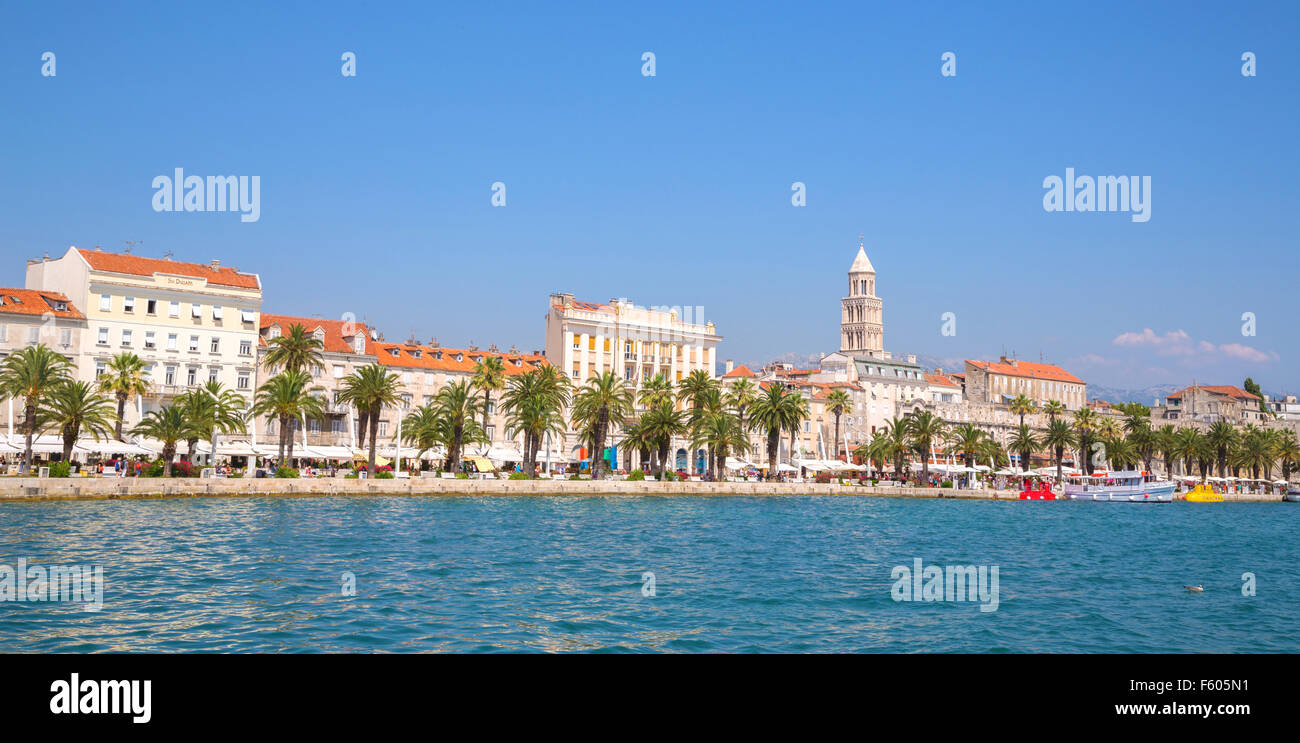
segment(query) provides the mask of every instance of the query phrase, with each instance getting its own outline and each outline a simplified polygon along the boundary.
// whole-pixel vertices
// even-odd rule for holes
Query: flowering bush
[[[817,473],[814,479],[816,483],[825,484],[831,482],[831,475],[828,473]]]

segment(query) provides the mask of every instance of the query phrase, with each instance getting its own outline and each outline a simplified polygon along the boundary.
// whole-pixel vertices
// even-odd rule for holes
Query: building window
[[[178,336],[175,334],[169,334],[167,342],[167,350],[172,351],[178,350]]]
[[[426,372],[424,375],[424,384],[430,386],[434,384],[434,374],[431,372]]]
[[[212,308],[212,318],[218,321],[223,319],[223,307],[215,305]]]
[[[192,317],[196,319],[201,319],[202,315],[201,310],[201,304],[192,304]]]
[[[30,326],[28,334],[28,343],[34,345],[40,342],[40,326]]]
[[[177,301],[171,301],[169,305],[169,317],[180,317],[180,303]]]
[[[333,377],[336,379],[340,379],[344,377],[345,367],[342,365],[333,365]]]
[[[412,380],[412,375],[410,371],[402,373],[402,384],[410,384]]]
[[[8,338],[7,335],[7,326],[0,323],[0,342],[7,342]]]
[[[220,342],[218,337],[212,337],[210,345],[210,353],[219,353],[220,349]]]
[[[102,311],[111,311],[111,295],[107,294],[100,294],[99,309]]]
[[[209,371],[208,382],[218,382],[220,367],[210,367]]]
[[[254,314],[252,310],[248,309],[241,309],[241,316],[242,322],[247,323],[251,323],[255,322]]]
[[[128,329],[122,331],[121,336],[121,346],[132,346],[132,331]]]
[[[146,331],[144,338],[144,348],[147,350],[151,350],[156,347],[155,338],[155,333],[152,331]]]
[[[130,313],[134,312],[135,302],[134,297],[126,296],[128,297],[124,297],[124,311]]]
[[[196,335],[191,335],[189,343],[189,350],[192,352],[199,352],[199,342],[200,338]]]
[[[239,354],[243,356],[252,356],[252,344],[251,340],[240,340]]]
[[[495,425],[488,425],[485,430],[487,439],[491,441],[495,440]]]
[[[250,377],[248,372],[240,372],[237,377],[237,388],[241,390],[245,390],[249,389],[250,383]]]
[[[377,433],[380,436],[387,436],[387,421],[382,421],[378,422]]]
[[[175,377],[176,367],[168,366],[165,372],[165,385],[170,386],[175,386]]]
[[[197,381],[197,368],[190,367],[187,371],[187,385],[191,387],[196,385]]]
[[[146,310],[147,314],[151,316],[156,315],[157,309],[157,300],[153,299],[148,299],[146,302]]]
[[[109,341],[109,329],[102,327],[98,329],[97,342],[100,345],[107,345]]]
[[[96,362],[95,375],[96,379],[100,378],[106,371],[106,366],[104,362],[100,361]]]
[[[405,410],[409,410],[411,406],[412,396],[409,394],[402,394],[401,396],[402,408]]]

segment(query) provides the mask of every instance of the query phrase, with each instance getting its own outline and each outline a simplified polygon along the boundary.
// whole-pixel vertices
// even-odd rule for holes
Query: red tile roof
[[[282,335],[286,335],[294,325],[301,325],[307,334],[311,336],[318,328],[324,331],[324,351],[328,353],[355,354],[354,346],[346,340],[359,332],[366,340],[366,353],[374,354],[374,342],[369,340],[367,327],[364,323],[346,321],[272,314],[263,312],[260,316],[260,327],[263,332],[263,341],[267,338],[265,332],[275,325],[280,327]]]
[[[730,371],[724,374],[722,378],[752,378],[757,376],[743,364],[734,368]]]
[[[47,313],[57,317],[73,319],[84,319],[84,315],[71,304],[66,296],[61,293],[50,291],[13,288],[0,288],[0,313],[42,316]],[[57,311],[55,303],[62,303],[67,309]]]
[[[1213,394],[1226,396],[1238,399],[1258,401],[1263,398],[1259,396],[1248,392],[1238,387],[1230,385],[1197,385],[1194,389],[1204,390]],[[1181,399],[1183,394],[1193,389],[1191,386],[1179,391],[1165,396],[1168,398]]]
[[[473,374],[477,362],[487,355],[503,358],[506,375],[523,374],[547,362],[541,354],[506,353],[452,348],[417,344],[379,342],[370,344],[376,351],[379,363],[391,366]],[[456,360],[457,353],[463,357],[461,361]],[[413,354],[416,350],[421,354],[418,358]],[[392,354],[395,349],[398,355]]]
[[[75,249],[93,270],[140,276],[151,276],[156,273],[184,276],[205,279],[208,284],[247,289],[260,289],[260,282],[256,274],[241,273],[235,268],[208,265],[114,253],[97,250]]]
[[[1083,381],[1058,366],[1042,363],[1024,361],[990,362],[967,360],[966,363],[990,373],[1044,380],[1083,384]]]
[[[924,373],[923,376],[928,383],[934,385],[958,388],[958,384],[945,375],[940,374]]]

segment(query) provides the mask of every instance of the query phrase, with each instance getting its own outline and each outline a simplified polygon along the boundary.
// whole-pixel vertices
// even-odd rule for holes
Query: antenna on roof
[[[171,260],[173,255],[173,251],[168,251],[164,253],[163,258],[166,260]]]
[[[143,245],[143,241],[127,240],[121,241],[127,246],[124,250],[125,253],[129,255],[134,247],[139,245]]]

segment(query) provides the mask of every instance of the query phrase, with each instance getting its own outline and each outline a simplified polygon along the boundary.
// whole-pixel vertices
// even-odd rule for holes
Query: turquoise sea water
[[[1300,583],[1296,504],[1193,504],[1147,505],[1001,502],[837,497],[546,497],[235,498],[0,503],[0,565],[101,564],[105,570],[104,608],[93,613],[71,604],[0,602],[0,651],[303,652],[550,651],[1021,652],[1296,652]],[[986,565],[999,569],[999,606],[991,613],[965,602],[895,602],[891,571],[918,558],[928,565]],[[340,595],[344,572],[356,575],[356,596]],[[1256,575],[1256,596],[1242,596],[1244,572]],[[654,597],[643,596],[644,572],[654,572]],[[1204,594],[1185,593],[1183,584],[1204,584]]]

